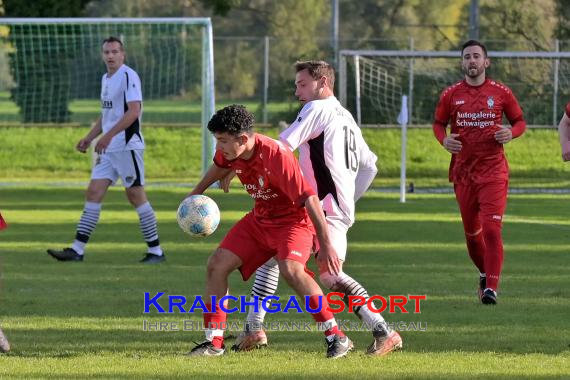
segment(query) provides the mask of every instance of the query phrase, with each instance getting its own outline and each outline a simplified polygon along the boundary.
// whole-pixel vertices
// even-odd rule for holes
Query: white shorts
[[[114,184],[120,176],[124,185],[127,188],[144,185],[144,165],[143,156],[144,150],[130,150],[128,151],[107,152],[98,156],[92,171],[91,179],[109,179]]]

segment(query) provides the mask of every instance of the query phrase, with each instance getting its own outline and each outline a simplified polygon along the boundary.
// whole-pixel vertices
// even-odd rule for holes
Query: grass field
[[[194,101],[183,99],[147,99],[144,101],[143,118],[145,123],[167,124],[172,123],[201,123],[201,101]],[[98,99],[78,99],[70,102],[69,109],[71,113],[70,122],[89,125],[101,114],[100,102]],[[19,123],[20,119],[19,110],[16,104],[11,100],[8,92],[0,91],[0,123]],[[267,104],[267,112],[269,119],[275,122],[280,121],[279,116],[288,114],[295,111],[298,106],[296,102],[291,103],[285,102],[272,102]],[[254,114],[257,121],[262,122],[262,106],[261,101],[246,100],[238,102],[245,105]],[[218,108],[237,102],[236,101],[223,100],[217,100],[216,104]]]
[[[186,358],[183,354],[204,337],[199,332],[143,332],[143,320],[178,322],[201,319],[200,315],[143,313],[143,292],[192,296],[202,293],[206,258],[229,227],[250,207],[252,201],[237,188],[228,195],[213,191],[209,193],[222,209],[222,225],[212,237],[193,241],[179,230],[174,217],[176,206],[188,189],[149,187],[150,198],[157,213],[161,238],[169,261],[159,266],[147,267],[137,263],[144,251],[136,216],[120,190],[114,188],[107,197],[99,225],[92,238],[84,263],[58,263],[45,254],[46,247],[61,247],[69,243],[82,207],[82,188],[0,187],[0,210],[11,225],[8,230],[0,232],[0,261],[3,278],[0,299],[0,321],[13,346],[13,352],[0,356],[0,378],[127,378],[326,379],[379,378],[402,379],[549,379],[570,377],[570,302],[568,254],[570,195],[511,195],[504,228],[506,259],[498,306],[481,306],[476,298],[477,273],[468,260],[462,237],[462,229],[455,201],[451,195],[410,195],[407,204],[399,204],[395,195],[369,193],[358,205],[357,222],[350,232],[347,271],[363,282],[373,294],[427,294],[420,314],[386,314],[389,321],[426,322],[428,330],[402,332],[406,349],[385,358],[366,357],[362,352],[371,341],[367,332],[349,332],[357,348],[348,358],[335,361],[324,359],[325,345],[321,332],[269,332],[270,347],[264,350],[209,359]],[[230,284],[233,295],[249,294],[249,285],[233,274]],[[268,317],[268,321],[307,321],[307,315],[278,314]],[[292,294],[283,283],[278,290],[281,295]],[[337,318],[357,320],[345,313]],[[232,314],[230,321],[239,321],[242,317]]]
[[[92,159],[91,155],[82,155],[74,150],[75,143],[87,133],[88,128],[0,128],[0,182],[84,182],[88,180]],[[197,128],[143,128],[147,148],[145,152],[145,166],[147,181],[154,182],[195,183],[199,179],[201,164],[201,131]],[[561,161],[557,130],[529,130],[526,134],[506,146],[511,172],[511,185],[515,187],[556,188],[570,188],[570,165]],[[437,142],[430,129],[411,129],[408,136],[407,172],[409,182],[413,182],[417,188],[436,187],[450,187],[447,178],[449,155]],[[371,148],[378,156],[379,173],[374,183],[375,187],[398,187],[400,172],[400,131],[393,129],[366,129],[362,132]],[[275,128],[266,128],[261,131],[275,138],[279,131]]]

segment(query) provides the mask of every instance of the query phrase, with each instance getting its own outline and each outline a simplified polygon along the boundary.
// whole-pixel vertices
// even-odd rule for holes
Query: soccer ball
[[[220,221],[220,212],[216,203],[210,198],[204,195],[192,195],[182,201],[177,211],[177,221],[181,229],[193,237],[204,237],[213,233],[216,229]]]

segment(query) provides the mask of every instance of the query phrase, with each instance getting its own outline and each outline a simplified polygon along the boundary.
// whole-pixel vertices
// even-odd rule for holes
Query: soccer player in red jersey
[[[319,286],[305,268],[315,242],[315,234],[320,246],[320,252],[329,271],[336,274],[340,271],[340,260],[330,241],[326,220],[318,197],[302,175],[299,165],[292,152],[280,142],[253,132],[253,117],[243,106],[233,105],[219,110],[208,123],[208,129],[216,138],[216,151],[213,165],[189,195],[201,194],[213,183],[225,177],[233,170],[255,202],[254,208],[232,227],[208,261],[205,299],[209,301],[213,295],[218,300],[228,294],[228,275],[238,268],[245,282],[262,265],[273,256],[277,259],[280,271],[286,281],[304,300],[308,297],[310,309],[315,310],[321,297],[322,306],[319,312],[311,314],[315,320],[329,327],[325,332],[327,344],[327,357],[334,358],[345,356],[352,348],[352,342],[338,329],[332,311],[327,311],[328,305]],[[214,309],[214,305],[205,304],[210,313],[204,313],[205,326],[211,327],[206,332],[206,341],[191,349],[190,356],[218,356],[224,354],[223,331],[214,327],[226,321],[226,314],[219,306]]]
[[[496,304],[498,287],[503,261],[502,222],[504,212],[506,207],[509,173],[503,145],[524,133],[526,126],[521,108],[511,90],[503,84],[486,77],[486,70],[490,64],[485,46],[478,41],[470,40],[462,46],[462,68],[466,78],[444,90],[437,105],[433,127],[434,134],[443,147],[452,154],[449,172],[449,179],[454,185],[455,194],[461,213],[469,256],[480,272],[479,296],[482,304]],[[502,125],[503,112],[512,127],[507,127]],[[451,130],[447,136],[446,128],[449,123]]]
[[[565,112],[559,124],[558,128],[561,147],[562,153],[562,157],[563,161],[570,161],[570,103],[568,103],[565,108]]]
[[[10,346],[8,340],[0,328],[0,352],[7,352],[10,350]],[[6,229],[7,225],[2,216],[0,212],[0,230]]]

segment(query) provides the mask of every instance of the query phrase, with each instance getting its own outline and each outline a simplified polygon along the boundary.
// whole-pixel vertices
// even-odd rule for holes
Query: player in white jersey
[[[165,257],[160,246],[155,213],[147,199],[144,187],[144,163],[143,159],[144,141],[141,131],[142,95],[140,78],[134,70],[124,64],[125,56],[122,41],[114,37],[109,37],[102,42],[102,57],[107,69],[101,80],[101,115],[86,136],[77,143],[76,149],[84,154],[95,138],[102,134],[95,146],[95,151],[98,155],[87,191],[84,209],[77,227],[75,239],[71,246],[62,250],[47,249],[48,254],[60,261],[82,261],[86,245],[99,219],[103,199],[109,187],[121,178],[129,202],[135,207],[139,217],[141,231],[147,246],[147,252],[141,262],[150,264],[164,261]]]
[[[332,291],[343,293],[347,296],[363,296],[367,301],[370,296],[364,287],[342,270],[342,263],[346,260],[347,242],[347,231],[354,222],[355,203],[371,184],[377,172],[376,163],[377,157],[369,148],[363,138],[360,130],[349,111],[344,108],[334,96],[334,68],[324,61],[305,61],[295,63],[296,75],[296,94],[303,107],[296,120],[284,131],[280,134],[280,140],[292,150],[299,149],[299,160],[303,174],[311,185],[317,192],[326,216],[330,238],[337,252],[341,264],[337,271],[330,271],[334,258],[317,256],[321,282]],[[370,310],[365,305],[355,309],[357,316],[369,326],[374,326],[372,333],[374,340],[367,350],[369,354],[382,356],[402,347],[402,340],[398,333],[390,330],[381,315]],[[233,348],[238,351],[247,350],[268,344],[265,333],[260,327],[266,314],[261,306],[258,313],[250,306],[245,331],[240,334]],[[260,305],[263,299],[276,291],[279,273],[275,260],[270,260],[257,270],[252,295],[258,297]]]

